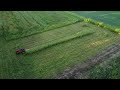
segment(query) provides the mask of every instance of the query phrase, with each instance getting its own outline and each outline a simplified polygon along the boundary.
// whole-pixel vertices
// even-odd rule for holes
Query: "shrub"
[[[87,18],[88,19],[84,19],[85,22],[91,22],[91,19]]]
[[[119,35],[120,33],[120,28],[116,29],[115,30]]]

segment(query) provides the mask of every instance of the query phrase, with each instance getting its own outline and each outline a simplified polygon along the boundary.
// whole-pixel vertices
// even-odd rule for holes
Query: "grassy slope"
[[[29,44],[32,45],[34,40],[35,40],[34,45],[40,45],[42,44],[38,41],[42,39],[43,39],[42,43],[44,43],[55,39],[59,39],[58,37],[65,32],[66,33],[68,33],[64,31],[62,32],[57,32],[57,30],[53,30],[37,35],[32,36],[11,41],[5,41],[3,37],[0,37],[0,78],[52,78],[56,76],[56,75],[60,73],[64,70],[73,66],[76,64],[81,62],[93,56],[98,52],[102,50],[116,41],[119,40],[119,37],[115,34],[111,32],[95,26],[90,24],[87,24],[90,27],[82,27],[84,26],[82,25],[87,23],[80,22],[82,23],[76,24],[76,28],[74,28],[74,30],[71,29],[71,32],[74,32],[78,30],[90,30],[95,32],[94,34],[86,37],[80,38],[75,39],[65,43],[56,45],[56,46],[48,48],[44,50],[34,53],[30,55],[22,55],[16,56],[15,53],[16,46],[24,46],[24,44],[27,44],[29,47]],[[70,27],[68,25],[67,27],[61,28],[65,30],[70,29]],[[35,43],[38,42],[40,43]]]
[[[41,12],[36,11],[32,12],[34,11],[1,11],[0,14],[0,18],[4,19],[3,20],[2,27],[3,25],[4,31],[4,35],[7,40],[14,39],[18,38],[23,37],[34,34],[46,31],[56,28],[68,25],[76,22],[81,20],[80,18],[66,12],[53,11],[51,14],[51,11],[39,11]]]

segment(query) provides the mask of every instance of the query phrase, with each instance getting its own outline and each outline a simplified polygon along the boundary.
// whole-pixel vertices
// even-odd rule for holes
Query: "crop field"
[[[85,22],[84,21],[79,15],[72,12],[62,11],[10,11],[12,12],[6,11],[1,11],[0,14],[0,79],[51,79],[55,78],[60,75],[66,70],[68,70],[72,68],[76,65],[80,63],[81,64],[85,62],[99,53],[110,46],[120,41],[120,35],[117,33],[111,32],[111,31],[93,24]],[[98,65],[88,71],[88,75],[92,78],[97,77],[96,71],[99,69],[99,65]],[[18,49],[19,48],[25,48],[26,52],[24,54],[16,55],[16,49]],[[95,76],[91,73],[90,73],[92,70],[95,74]],[[112,26],[116,26],[119,27],[118,23]],[[81,15],[85,14],[79,11],[76,13],[82,13]],[[98,16],[104,14],[99,12]],[[108,59],[106,61],[110,59],[108,57]],[[117,77],[119,76],[115,76],[113,77]],[[115,69],[118,70],[120,69]]]
[[[119,31],[120,33],[120,19],[119,15],[120,17],[120,12],[118,11],[102,11],[96,12],[98,11],[90,11],[92,12],[88,11],[72,11],[75,13],[86,18],[90,18],[99,22],[101,22],[108,26],[109,27],[113,29],[115,29],[115,31]]]

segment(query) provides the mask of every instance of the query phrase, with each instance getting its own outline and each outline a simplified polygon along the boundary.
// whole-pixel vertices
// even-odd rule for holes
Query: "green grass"
[[[119,12],[88,12],[84,13],[76,12],[80,14],[76,14],[71,12],[64,11],[66,12],[61,12],[55,11],[51,13],[51,11],[39,11],[41,12],[33,11],[35,12],[29,11],[24,11],[26,12],[20,11],[10,11],[1,11],[0,14],[0,79],[35,79],[53,78],[64,71],[66,69],[72,68],[75,65],[83,62],[89,58],[94,56],[109,46],[119,41],[120,37],[118,34],[111,32],[112,31],[119,33],[119,16]],[[106,64],[101,67],[99,65],[94,68],[90,70],[89,75],[92,78],[119,78],[119,57],[116,57]],[[16,56],[15,50],[18,48],[24,48],[27,50],[27,54],[17,55]],[[106,26],[107,23],[113,27]],[[114,20],[117,22],[110,22],[111,20],[114,21]],[[87,17],[88,18],[84,18],[83,16]],[[105,66],[110,66],[110,68]]]
[[[98,26],[109,30],[120,34],[120,24],[119,26],[120,22],[119,24],[119,17],[120,13],[118,10],[117,12],[113,11],[98,11],[100,12],[93,11],[95,12],[87,11],[73,11],[73,13],[75,13],[79,15],[80,15],[80,17],[84,19],[85,22],[89,22],[90,23]]]
[[[84,21],[98,26],[98,27],[102,27],[103,28],[111,31],[116,33],[120,34],[120,29],[117,29],[109,25],[102,23],[104,22],[100,22],[90,19],[88,19],[84,18]]]
[[[15,44],[16,48],[20,48],[23,47],[27,49],[30,49],[38,46],[41,47],[45,45],[49,45],[48,44],[60,42],[61,40],[65,41],[65,39],[68,39],[75,36],[75,37],[80,35],[81,34],[88,33],[90,32],[91,33],[95,31],[93,30],[89,27],[89,25],[85,26],[87,27],[83,27],[87,24],[85,23],[78,23],[64,27],[49,31],[35,35],[30,36],[23,39],[23,38],[17,40],[21,40],[20,41],[25,43],[21,43],[16,45]],[[82,28],[86,28],[86,30],[83,30]],[[81,27],[80,29],[79,27],[80,25]]]
[[[46,49],[59,44],[65,43],[72,40],[79,38],[80,38],[93,34],[93,32],[88,32],[83,34],[82,32],[81,35],[75,35],[65,38],[58,40],[58,42],[54,42],[43,45],[42,46],[38,46],[31,48],[27,50],[26,49],[26,54],[32,53]]]
[[[18,39],[9,41],[7,41],[3,38],[5,37],[0,37],[0,78],[3,79],[27,79],[32,78],[32,79],[36,78],[38,79],[49,78],[53,78],[64,71],[66,69],[71,68],[76,64],[80,63],[95,55],[99,52],[106,48],[108,46],[118,41],[119,40],[119,36],[116,34],[109,31],[88,23],[82,22],[61,28],[55,29],[57,30],[52,30],[42,33],[23,38]],[[74,39],[67,42],[62,43],[34,53],[25,55],[16,55],[15,52],[16,48],[19,47],[31,48],[35,47],[39,45],[45,45],[45,44],[53,41],[54,42],[55,42],[62,39],[65,36],[71,37],[71,36],[76,34],[78,32],[85,32],[83,31],[88,31],[95,32],[91,35],[90,35],[83,37]]]
[[[86,29],[85,31],[77,32],[76,34],[70,35],[72,36],[67,35],[67,37],[63,37],[62,39],[58,39],[58,40],[54,42],[50,42],[43,45],[34,47],[27,50],[26,49],[26,54],[33,53],[37,51],[42,51],[40,50],[46,49],[53,46],[64,43],[68,42],[75,39],[80,38],[91,35],[95,32],[87,31]]]
[[[3,20],[2,25],[0,21],[0,23],[3,28],[4,36],[6,39],[7,40],[15,39],[18,38],[28,36],[34,34],[39,33],[50,30],[64,26],[75,23],[79,21],[81,21],[81,19],[77,17],[72,14],[66,12],[52,11],[52,14],[51,11],[39,11],[41,12],[36,11],[32,12],[34,11],[1,11],[0,16]]]
[[[89,78],[94,79],[120,79],[120,56],[117,56],[109,60],[104,61],[104,62],[99,65],[98,65],[94,68],[89,71],[88,74]]]

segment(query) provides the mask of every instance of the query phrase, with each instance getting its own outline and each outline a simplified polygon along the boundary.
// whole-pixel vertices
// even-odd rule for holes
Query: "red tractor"
[[[23,49],[17,49],[16,52],[17,56],[19,54],[21,54],[25,53],[25,49],[21,48]]]

